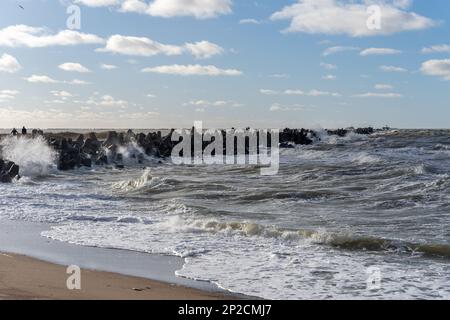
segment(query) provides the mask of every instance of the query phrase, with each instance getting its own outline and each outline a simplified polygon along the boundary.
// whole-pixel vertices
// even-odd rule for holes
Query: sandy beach
[[[68,290],[66,284],[67,279],[70,275],[66,274],[66,267],[59,265],[45,262],[24,256],[6,253],[0,253],[0,299],[53,299],[86,300],[108,299],[117,300],[180,300],[210,300],[230,298],[222,294],[198,290],[174,284],[160,282],[137,277],[126,276],[113,273],[81,269],[81,290]]]

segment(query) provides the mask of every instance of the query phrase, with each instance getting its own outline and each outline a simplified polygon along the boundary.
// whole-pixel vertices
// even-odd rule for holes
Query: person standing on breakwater
[[[23,126],[22,131],[22,135],[27,135],[27,130],[25,126]]]
[[[16,136],[17,136],[18,132],[14,127],[12,131],[11,130],[11,135]]]

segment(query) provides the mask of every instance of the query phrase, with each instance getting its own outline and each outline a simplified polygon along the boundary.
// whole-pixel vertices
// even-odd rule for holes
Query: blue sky
[[[336,127],[369,125],[417,128],[450,128],[450,46],[448,17],[450,13],[450,2],[445,0],[386,0],[382,1],[288,0],[232,0],[3,0],[0,5],[0,127],[85,128],[130,127],[135,128],[190,127],[195,120],[202,120],[205,127]],[[79,29],[67,27],[67,7],[74,4],[80,8],[81,25]],[[369,29],[367,20],[381,23]],[[380,11],[365,11],[375,4]]]

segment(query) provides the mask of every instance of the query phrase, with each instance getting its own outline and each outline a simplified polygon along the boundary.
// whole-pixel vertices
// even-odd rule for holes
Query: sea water
[[[18,141],[4,140],[1,144],[4,155],[21,166],[22,179],[10,185],[0,185],[0,218],[53,223],[54,227],[41,236],[80,245],[104,247],[180,256],[186,260],[183,268],[177,271],[177,276],[209,281],[227,290],[270,299],[441,299],[450,297],[450,130],[400,130],[365,136],[351,134],[345,138],[322,136],[314,145],[281,150],[279,175],[262,177],[258,166],[232,165],[196,166],[171,164],[170,159],[163,161],[147,157],[143,165],[130,158],[124,170],[100,167],[86,168],[68,172],[58,172],[55,168],[55,155],[43,140]]]

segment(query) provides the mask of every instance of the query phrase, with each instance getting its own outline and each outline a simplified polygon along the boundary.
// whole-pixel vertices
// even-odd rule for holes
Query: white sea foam
[[[0,143],[1,153],[3,158],[14,162],[20,167],[20,175],[30,177],[45,176],[54,171],[55,167],[56,152],[48,145],[44,138],[40,137],[33,138],[21,137],[5,137]]]
[[[133,192],[137,192],[143,189],[152,189],[157,188],[165,184],[165,179],[157,177],[153,177],[151,169],[146,168],[144,172],[140,177],[123,181],[118,182],[113,184],[113,188],[117,191],[126,193]]]

